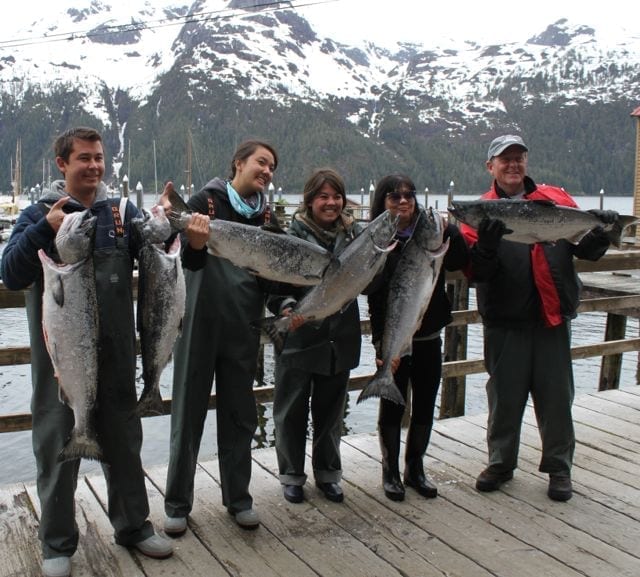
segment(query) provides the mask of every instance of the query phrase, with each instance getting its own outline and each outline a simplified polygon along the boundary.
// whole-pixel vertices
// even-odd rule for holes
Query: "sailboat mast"
[[[12,201],[15,205],[17,197],[18,199],[22,190],[21,177],[21,139],[19,138],[16,145],[16,158],[15,165],[13,171],[13,196]]]
[[[189,198],[191,194],[192,179],[191,177],[192,159],[192,134],[189,128],[187,138],[187,166],[185,171],[186,173],[186,182],[187,194]]]

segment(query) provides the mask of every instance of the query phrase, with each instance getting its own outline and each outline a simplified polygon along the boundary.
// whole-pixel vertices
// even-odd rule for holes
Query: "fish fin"
[[[162,397],[158,389],[154,387],[150,389],[144,390],[138,402],[136,409],[136,415],[140,417],[160,415],[164,415],[164,409]]]
[[[66,405],[70,406],[70,404],[69,399],[62,386],[58,385],[58,397],[60,402]],[[56,377],[57,379],[57,374]]]
[[[544,206],[555,206],[558,204],[552,200],[548,199],[535,199],[533,200],[529,200],[526,202],[530,202]]]
[[[57,274],[54,281],[51,285],[51,294],[54,301],[58,307],[62,308],[64,305],[64,287],[61,275]]]
[[[168,199],[171,205],[171,212],[184,213],[190,213],[191,211],[186,203],[183,198],[179,195],[175,189],[171,189],[168,195]]]
[[[268,337],[272,344],[277,355],[281,353],[284,347],[285,337],[287,331],[279,328],[276,323],[282,319],[286,319],[288,317],[272,316],[251,322],[251,327],[260,331]]]
[[[405,401],[402,395],[396,385],[393,376],[389,370],[383,368],[378,370],[374,376],[365,386],[361,392],[357,400],[357,404],[369,398],[376,397],[384,398],[401,406],[405,406]]]
[[[611,226],[611,228],[606,230],[610,243],[619,248],[621,245],[623,231],[629,226],[639,221],[637,217],[629,215],[620,215],[616,221]]]
[[[286,231],[277,223],[273,222],[269,222],[264,224],[260,226],[261,229],[266,231],[278,234],[286,234]]]
[[[97,441],[94,437],[84,433],[78,433],[74,428],[70,438],[58,455],[58,461],[61,462],[82,458],[101,461],[104,461],[103,452]]]

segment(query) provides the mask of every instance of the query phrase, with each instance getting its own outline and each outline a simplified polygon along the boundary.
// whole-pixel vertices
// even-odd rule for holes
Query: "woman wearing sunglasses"
[[[442,368],[442,349],[441,329],[452,321],[450,302],[446,296],[444,269],[451,271],[464,268],[468,261],[468,248],[456,226],[448,223],[443,236],[450,244],[429,305],[419,328],[413,336],[411,353],[393,362],[395,383],[406,401],[409,382],[412,388],[410,425],[406,439],[404,483],[426,498],[437,497],[437,488],[424,473],[423,460],[429,441],[433,423],[436,398],[440,384]],[[388,257],[382,272],[374,281],[367,291],[373,343],[376,351],[377,362],[381,363],[381,350],[390,281],[405,247],[412,242],[411,237],[421,207],[417,203],[415,185],[408,176],[396,174],[383,177],[377,184],[371,209],[371,221],[386,210],[399,217],[396,248]],[[404,499],[405,491],[399,470],[401,427],[404,407],[385,399],[380,399],[378,425],[383,471],[383,486],[385,494],[390,500],[399,501]]]

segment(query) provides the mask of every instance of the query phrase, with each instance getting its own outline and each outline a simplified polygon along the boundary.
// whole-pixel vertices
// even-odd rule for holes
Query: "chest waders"
[[[108,489],[108,514],[115,531],[115,542],[124,545],[132,545],[152,535],[154,530],[147,519],[149,510],[140,457],[142,434],[140,420],[135,415],[136,394],[135,387],[135,339],[131,282],[132,264],[122,225],[119,233],[115,233],[115,247],[94,251],[94,258],[100,323],[98,395],[95,415],[98,440],[104,451],[105,461],[102,465]],[[74,554],[78,542],[78,529],[75,519],[74,497],[80,460],[76,459],[60,463],[57,458],[73,427],[73,412],[59,400],[58,386],[42,335],[42,301],[43,283],[41,275],[26,295],[26,302],[32,352],[32,371],[33,389],[31,406],[33,417],[32,440],[37,466],[37,488],[42,510],[39,532],[44,558]]]

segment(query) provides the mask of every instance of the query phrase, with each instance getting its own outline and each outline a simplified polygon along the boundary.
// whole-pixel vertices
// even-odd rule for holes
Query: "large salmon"
[[[270,317],[262,320],[261,325],[272,341],[277,352],[282,349],[283,343],[282,335],[288,331],[293,315],[301,315],[306,322],[321,320],[341,310],[358,296],[368,285],[383,265],[389,252],[396,244],[391,242],[395,234],[398,219],[386,211],[375,219],[329,264],[321,282],[309,290],[293,307],[291,316]]]
[[[411,353],[412,338],[421,323],[430,301],[438,278],[443,260],[449,245],[449,241],[443,242],[444,223],[440,214],[430,208],[425,212],[421,212],[410,241],[406,244],[389,283],[385,323],[382,341],[382,364],[360,393],[357,403],[371,397],[381,397],[403,405],[404,400],[396,385],[392,371],[392,360]]]
[[[154,207],[152,215],[145,214],[144,218],[134,220],[133,223],[143,242],[138,255],[139,267],[138,301],[137,306],[137,325],[140,337],[144,387],[137,408],[138,415],[143,416],[163,413],[162,399],[159,388],[160,377],[170,358],[174,343],[181,329],[185,308],[186,287],[180,256],[180,238],[178,234],[170,247],[166,251],[163,242],[170,233],[170,226],[161,207]]]
[[[623,230],[640,219],[629,215],[620,215],[614,223],[605,223],[592,213],[575,208],[558,205],[551,201],[541,200],[495,199],[481,199],[468,201],[452,201],[448,211],[458,220],[476,229],[484,218],[499,219],[506,225],[507,231],[503,239],[528,244],[540,242],[554,242],[563,238],[576,245],[589,231],[600,226],[606,231],[612,245],[619,247]]]
[[[230,260],[233,264],[265,279],[302,286],[314,285],[319,283],[332,257],[330,252],[315,244],[287,234],[281,229],[266,225],[262,227],[249,225],[215,218],[210,223],[210,235],[207,244],[208,251],[213,255]],[[191,217],[189,208],[176,193],[172,192],[168,197],[173,209],[167,215],[173,227],[177,230],[184,230],[188,224]]]
[[[91,255],[73,264],[57,264],[40,249],[38,253],[44,274],[43,308],[43,327],[45,343],[59,384],[61,400],[71,407],[74,417],[74,426],[70,437],[59,455],[61,461],[78,458],[102,459],[102,451],[97,441],[93,424],[93,413],[96,401],[98,377],[98,315],[94,268]]]

